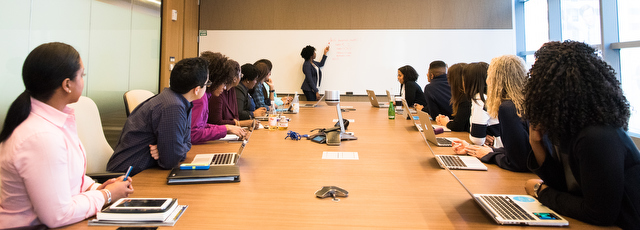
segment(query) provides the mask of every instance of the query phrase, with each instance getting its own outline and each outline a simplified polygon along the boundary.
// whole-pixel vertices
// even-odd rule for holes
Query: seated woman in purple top
[[[237,102],[235,88],[240,82],[241,72],[239,63],[224,56],[225,62],[220,61],[216,63],[210,64],[209,69],[210,73],[210,77],[216,76],[229,77],[231,78],[230,82],[226,83],[226,89],[222,91],[219,95],[211,95],[211,96],[208,102],[209,108],[209,115],[206,123],[220,125],[232,125],[244,127],[251,126],[255,122],[252,120],[240,120],[237,107]],[[203,56],[207,53],[211,53],[205,55],[214,55],[211,51],[207,51],[202,54]]]
[[[212,83],[211,87],[207,88],[205,94],[201,99],[195,100],[193,102],[191,125],[191,140],[192,144],[198,144],[224,137],[227,133],[234,134],[243,139],[246,134],[245,130],[238,126],[230,125],[222,125],[208,124],[207,122],[209,115],[209,99],[212,95],[219,96],[223,91],[226,85],[233,82],[233,77],[230,75],[222,75],[210,74],[216,72],[210,70],[220,64],[225,62],[228,59],[223,55],[219,53],[214,53],[206,51],[208,52],[203,52],[201,56],[207,60],[209,64],[209,79]]]

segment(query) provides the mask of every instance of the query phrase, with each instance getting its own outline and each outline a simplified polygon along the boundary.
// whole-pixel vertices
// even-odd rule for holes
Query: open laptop
[[[253,130],[251,129],[247,135],[247,139],[243,140],[237,152],[233,153],[223,153],[201,154],[197,154],[194,158],[191,164],[196,165],[204,165],[208,164],[211,166],[223,166],[236,165],[240,158],[246,145],[248,142]]]
[[[407,119],[414,119],[410,116],[412,116],[412,114],[416,114],[417,112],[416,110],[409,108],[409,106],[404,98],[401,98],[402,104],[403,111],[402,109],[403,117],[405,117]],[[413,120],[417,120],[419,118],[416,118]]]
[[[304,108],[310,108],[317,107],[322,100],[324,99],[325,95],[322,95],[322,97],[318,99],[318,101],[316,103],[312,104],[300,104],[299,107]]]
[[[435,133],[431,125],[431,122],[426,122],[430,120],[430,118],[428,114],[422,111],[417,112],[420,122],[421,120],[420,124],[425,140],[434,144],[441,147],[447,147],[452,146],[452,142],[453,140],[457,140],[457,138],[437,137],[436,138]]]
[[[372,90],[366,90],[368,97],[370,102],[373,107],[384,108],[388,108],[389,106],[389,104],[387,103],[382,103],[378,102],[377,98],[374,91]]]
[[[504,225],[520,225],[543,226],[569,226],[568,221],[552,210],[542,204],[532,196],[526,195],[489,194],[473,194],[452,171],[446,169],[462,186],[481,207],[487,213],[499,224]]]

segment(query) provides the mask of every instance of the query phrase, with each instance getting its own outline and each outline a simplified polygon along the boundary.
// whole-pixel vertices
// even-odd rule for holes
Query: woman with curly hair
[[[450,120],[446,115],[438,115],[435,119],[438,125],[444,126],[453,131],[460,131],[469,132],[470,124],[469,120],[471,115],[471,102],[470,97],[466,96],[464,92],[462,80],[462,76],[466,63],[457,63],[448,68],[447,79],[451,89],[451,96],[450,103],[452,106],[454,119]]]
[[[572,41],[546,43],[535,53],[536,61],[530,71],[531,77],[525,87],[524,116],[530,123],[530,143],[534,152],[528,156],[528,167],[543,180],[531,179],[525,185],[525,190],[545,205],[561,214],[586,222],[599,225],[616,225],[624,229],[634,229],[640,227],[640,153],[626,132],[630,114],[629,105],[612,68],[599,57],[593,48],[586,44]]]
[[[247,134],[242,127],[228,124],[224,125],[211,124],[207,123],[210,114],[209,103],[211,96],[219,97],[228,83],[230,85],[233,81],[234,75],[224,75],[216,74],[215,68],[218,66],[222,66],[228,59],[220,53],[213,53],[209,51],[205,51],[201,55],[208,63],[210,87],[206,88],[204,96],[199,99],[192,101],[193,106],[191,113],[191,130],[190,132],[192,144],[202,144],[212,140],[217,140],[226,136],[227,133],[236,135],[242,139]]]
[[[488,69],[486,109],[490,118],[498,118],[500,138],[503,147],[494,147],[471,145],[463,146],[459,145],[454,147],[457,153],[462,154],[468,154],[479,158],[482,162],[495,164],[504,169],[521,172],[528,171],[526,164],[527,155],[531,150],[528,140],[528,124],[520,117],[524,96],[522,92],[527,78],[524,60],[514,55],[505,55],[499,57],[493,58]]]

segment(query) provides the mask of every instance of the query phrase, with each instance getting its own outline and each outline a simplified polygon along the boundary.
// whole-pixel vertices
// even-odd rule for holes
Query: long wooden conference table
[[[304,139],[297,141],[284,138],[289,130],[308,135],[312,129],[332,127],[337,116],[335,107],[324,104],[315,108],[301,108],[299,114],[287,114],[291,119],[288,130],[255,130],[252,135],[239,162],[241,182],[237,183],[166,185],[167,170],[149,169],[133,177],[135,191],[131,196],[143,198],[167,197],[178,198],[179,204],[190,205],[174,227],[160,227],[159,229],[506,229],[521,229],[523,226],[502,226],[497,224],[474,202],[470,196],[449,172],[439,167],[423,138],[410,120],[403,119],[399,116],[394,120],[387,119],[387,109],[373,107],[367,102],[341,102],[342,105],[352,106],[357,110],[342,113],[345,119],[354,119],[347,128],[359,139],[354,141],[343,141],[340,146],[329,146]],[[454,172],[473,193],[525,194],[524,184],[527,179],[538,178],[534,173],[516,173],[501,169],[494,165],[488,165],[488,171],[468,171],[458,170]],[[201,145],[194,145],[188,154],[186,162],[190,162],[197,153],[236,152],[240,143],[214,141]],[[335,203],[331,198],[319,199],[313,194],[323,186],[340,186],[349,191],[349,196]],[[358,152],[359,160],[338,160],[322,159],[323,151],[340,152]],[[589,225],[568,217],[570,229],[599,229],[604,227]],[[117,227],[91,226],[85,221],[65,227],[69,229],[114,229]],[[456,132],[447,132],[438,135],[468,140],[468,133]],[[453,154],[450,147],[432,147],[435,154]]]

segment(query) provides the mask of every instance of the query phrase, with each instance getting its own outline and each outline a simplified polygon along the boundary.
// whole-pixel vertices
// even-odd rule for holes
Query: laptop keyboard
[[[211,165],[222,165],[231,164],[233,159],[233,155],[236,153],[224,153],[222,154],[215,154],[212,161]]]
[[[458,168],[467,167],[467,165],[457,156],[445,155],[441,155],[438,157],[440,157],[444,164],[448,167],[453,167]]]
[[[452,146],[452,141],[448,140],[450,139],[442,138],[436,138],[436,140],[440,146]]]
[[[506,220],[533,220],[535,219],[526,212],[518,205],[511,199],[507,196],[479,196],[497,212],[499,216]]]

